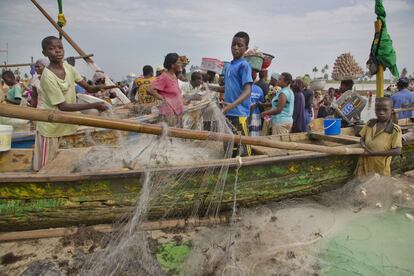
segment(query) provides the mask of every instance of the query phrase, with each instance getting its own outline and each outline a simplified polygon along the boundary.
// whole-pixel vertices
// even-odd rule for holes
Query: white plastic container
[[[7,151],[8,151],[11,149],[11,145],[12,137],[13,127],[8,125],[0,125],[0,152]]]

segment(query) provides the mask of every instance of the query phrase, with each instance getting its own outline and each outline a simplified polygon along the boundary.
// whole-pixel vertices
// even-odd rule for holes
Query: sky
[[[361,67],[365,68],[374,32],[374,0],[291,0],[287,1],[275,0],[213,0],[205,1],[183,0],[154,0],[150,1],[134,0],[63,0],[63,10],[68,23],[64,29],[85,52],[94,54],[93,60],[114,80],[120,80],[130,73],[140,74],[144,65],[149,64],[155,67],[163,63],[164,57],[168,52],[175,52],[189,57],[191,65],[200,65],[202,57],[213,57],[225,61],[232,60],[230,48],[232,36],[239,31],[247,31],[250,36],[250,48],[256,47],[275,56],[269,72],[290,72],[295,76],[306,74],[313,75],[312,68],[328,64],[331,70],[337,56],[350,51]],[[9,51],[8,58],[9,63],[28,63],[32,55],[36,59],[42,57],[40,43],[43,38],[49,35],[57,35],[57,32],[29,0],[0,0],[0,49],[5,49],[7,42]],[[397,64],[400,70],[406,66],[409,73],[414,76],[414,60],[412,52],[414,41],[413,29],[414,25],[414,0],[384,0],[384,5],[387,12],[387,25],[397,52]],[[58,10],[56,0],[37,0],[56,19]],[[77,61],[76,68],[84,75],[90,78],[93,73],[82,61]],[[69,45],[65,43],[66,56],[78,55]],[[7,54],[0,52],[0,62],[4,63]]]

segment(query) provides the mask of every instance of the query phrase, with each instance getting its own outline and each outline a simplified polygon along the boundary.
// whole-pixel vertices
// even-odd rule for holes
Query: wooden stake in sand
[[[165,129],[160,125],[152,125],[116,119],[110,119],[97,116],[87,115],[70,112],[43,110],[32,108],[5,104],[0,109],[0,116],[24,119],[28,120],[49,122],[81,125],[142,133],[157,135],[162,135]],[[200,131],[177,128],[167,128],[167,136],[178,138],[200,140],[204,140],[230,142],[291,150],[301,150],[325,153],[339,155],[360,155],[365,153],[364,149],[360,148],[332,147],[317,145],[292,142],[273,141],[265,137],[257,137],[239,136],[235,135],[204,131]]]

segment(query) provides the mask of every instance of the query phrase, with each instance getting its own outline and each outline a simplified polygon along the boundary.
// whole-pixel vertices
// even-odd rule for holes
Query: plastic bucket
[[[0,152],[7,151],[11,149],[11,145],[12,137],[13,127],[8,125],[0,125]]]
[[[264,60],[264,58],[260,56],[245,56],[245,58],[250,65],[251,65],[252,69],[258,71],[259,73],[262,69],[262,65]]]
[[[339,135],[341,132],[341,119],[335,118],[325,118],[324,121],[324,131],[325,135]]]

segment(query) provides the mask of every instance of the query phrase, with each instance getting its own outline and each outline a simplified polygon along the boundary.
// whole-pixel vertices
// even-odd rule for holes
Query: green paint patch
[[[42,211],[48,209],[54,209],[59,207],[63,205],[62,199],[40,199],[38,200],[27,201],[23,200],[4,200],[0,201],[0,215],[13,214],[20,214],[28,212],[37,212]]]
[[[178,244],[175,242],[168,242],[170,243],[163,244],[158,247],[156,253],[156,260],[160,263],[161,267],[171,275],[184,275],[183,268],[184,261],[186,260],[189,255],[191,251],[191,246],[187,243]]]

